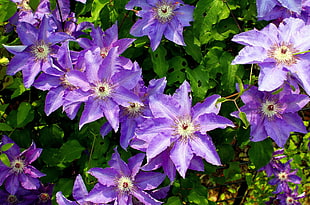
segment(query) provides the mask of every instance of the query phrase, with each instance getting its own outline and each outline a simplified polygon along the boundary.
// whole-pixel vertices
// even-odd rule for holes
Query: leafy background
[[[231,62],[241,48],[238,44],[231,42],[232,35],[255,28],[260,29],[269,23],[264,21],[257,21],[255,0],[233,0],[184,0],[186,4],[195,5],[194,20],[191,27],[186,27],[184,31],[184,38],[187,46],[183,47],[163,39],[157,50],[153,52],[149,46],[149,39],[145,37],[136,38],[132,46],[127,49],[123,55],[133,61],[137,61],[143,69],[143,77],[146,82],[154,78],[166,77],[168,82],[166,93],[172,93],[184,80],[188,80],[191,85],[194,104],[213,94],[224,95],[221,115],[231,118],[239,128],[228,128],[224,130],[215,130],[210,133],[218,150],[223,166],[218,167],[205,163],[205,172],[188,171],[186,179],[178,177],[173,184],[168,196],[164,201],[168,205],[189,204],[262,204],[270,197],[275,188],[267,184],[268,180],[264,172],[257,172],[257,169],[265,165],[270,159],[275,146],[270,139],[254,143],[249,141],[249,130],[246,120],[233,119],[228,114],[237,109],[235,104],[242,106],[241,102],[237,96],[235,87],[235,83],[255,84],[259,71],[257,65],[231,65]],[[85,172],[93,167],[106,167],[115,146],[119,145],[119,133],[111,133],[103,139],[98,131],[106,119],[101,119],[86,125],[79,131],[78,123],[82,108],[75,120],[70,120],[60,109],[48,116],[44,112],[44,103],[46,92],[40,91],[33,88],[27,89],[23,86],[21,73],[11,76],[6,75],[6,66],[12,56],[3,48],[2,44],[11,45],[21,44],[15,32],[5,33],[4,26],[7,21],[16,11],[16,5],[8,0],[0,0],[0,117],[0,132],[11,137],[21,148],[27,148],[33,139],[39,148],[43,148],[42,155],[33,165],[47,175],[40,180],[44,183],[55,183],[54,193],[61,190],[65,196],[70,196],[75,177],[78,173],[82,174],[88,188],[91,189],[96,180]],[[119,30],[119,38],[133,38],[129,33],[131,27],[137,19],[134,12],[125,10],[126,0],[88,0],[85,5],[71,0],[71,10],[75,12],[79,22],[89,21],[99,26],[104,30],[110,27],[117,21]],[[310,184],[309,177],[310,158],[308,145],[310,134],[304,135],[292,135],[286,146],[285,152],[288,157],[294,159],[292,166],[299,169],[298,175],[302,177],[301,189],[309,196]],[[135,154],[136,150],[130,149],[126,151],[119,149],[121,155],[124,160]],[[300,113],[308,127],[309,113],[305,108]],[[31,7],[35,10],[40,0],[30,0]],[[301,200],[303,204],[310,203],[309,197]],[[71,44],[72,49],[79,49],[77,44]],[[51,0],[52,9],[56,4],[55,0]],[[5,160],[0,154],[1,160]],[[170,183],[166,180],[164,184]],[[53,198],[55,204],[55,194]]]

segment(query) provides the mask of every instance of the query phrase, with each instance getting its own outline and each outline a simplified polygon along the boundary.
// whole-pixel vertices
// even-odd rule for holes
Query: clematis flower
[[[232,62],[232,64],[258,64],[260,68],[260,71],[258,84],[261,91],[271,91],[278,88],[287,80],[289,75],[293,76],[305,91],[310,95],[310,78],[308,74],[310,66],[310,57],[308,53],[301,54],[310,50],[310,38],[307,34],[310,30],[310,26],[305,24],[301,19],[289,18],[283,21],[278,27],[272,23],[270,24],[260,31],[255,29],[235,35],[232,40],[245,46],[239,53],[237,57]]]
[[[298,191],[298,187],[297,185],[293,192],[293,190],[289,189],[289,192],[286,192],[282,194],[280,194],[276,197],[280,200],[280,204],[291,205],[301,205],[301,204],[298,200],[302,198],[305,198],[306,196],[305,192],[304,192],[300,194],[296,191]]]
[[[45,71],[52,66],[52,55],[58,47],[54,44],[62,42],[71,38],[70,36],[64,33],[58,32],[57,33],[53,32],[53,28],[49,25],[49,21],[47,17],[44,17],[38,29],[32,25],[25,22],[21,22],[17,27],[17,32],[21,41],[25,45],[17,46],[4,46],[8,51],[15,55],[11,60],[7,68],[7,75],[13,75],[19,71],[22,71],[24,83],[25,87],[29,88],[33,83],[36,77],[41,71]]]
[[[36,190],[31,190],[31,193],[25,196],[24,195],[24,200],[32,202],[31,204],[42,205],[52,205],[52,196],[53,192],[54,184],[47,184],[46,186],[41,183],[39,188]]]
[[[297,171],[297,169],[292,171],[290,163],[293,160],[289,160],[284,164],[282,164],[282,167],[278,169],[275,175],[275,178],[271,179],[269,182],[269,184],[273,185],[277,185],[276,191],[273,193],[277,194],[282,192],[287,193],[291,192],[290,191],[290,189],[288,183],[289,182],[296,184],[300,184],[301,183],[301,179],[300,177],[296,175]]]
[[[140,99],[143,104],[132,103],[126,107],[121,107],[120,114],[120,122],[121,126],[120,133],[120,144],[123,149],[126,149],[128,146],[130,141],[134,138],[137,127],[148,118],[153,116],[152,115],[148,105],[150,96],[157,93],[163,93],[167,82],[165,78],[160,79],[154,79],[150,81],[148,87],[145,86],[142,78],[138,83],[133,90],[133,91]],[[108,122],[101,128],[101,134],[103,137],[109,133],[113,129]],[[139,65],[135,63],[135,67]]]
[[[141,167],[145,154],[140,153],[128,159],[128,165],[121,159],[116,147],[111,159],[109,162],[110,168],[93,168],[89,170],[89,173],[98,179],[98,182],[95,186],[90,192],[86,200],[96,203],[106,203],[113,202],[119,204],[133,204],[134,199],[139,201],[147,205],[154,205],[161,204],[163,203],[155,199],[149,194],[146,191],[152,190],[156,188],[164,181],[165,175],[161,173],[157,172],[146,172],[140,171]]]
[[[67,93],[73,90],[78,88],[70,84],[67,78],[67,73],[73,70],[77,70],[79,69],[75,69],[73,64],[75,60],[76,62],[75,55],[69,50],[69,46],[68,42],[64,42],[58,50],[56,56],[58,56],[57,60],[53,63],[53,67],[48,68],[44,73],[40,74],[38,78],[35,81],[33,85],[36,88],[42,90],[47,90],[48,92],[46,96],[45,102],[45,106],[44,110],[47,116],[62,106],[64,106],[64,111],[66,112],[70,119],[73,119],[76,115],[81,104],[81,102],[74,103],[66,107],[65,105],[65,97]],[[75,64],[77,68],[78,64]]]
[[[140,17],[130,30],[131,35],[139,37],[147,35],[149,38],[151,43],[151,47],[153,51],[157,49],[158,45],[159,45],[163,35],[169,40],[179,45],[185,45],[183,38],[183,27],[190,26],[189,22],[193,21],[193,12],[195,7],[185,4],[181,1],[173,0],[156,0],[152,1],[144,0],[130,0],[125,7],[128,10],[133,10],[135,6],[143,8],[135,14]]]
[[[184,82],[173,96],[162,94],[157,94],[150,96],[150,100],[149,105],[154,118],[147,119],[136,132],[137,138],[145,142],[147,160],[148,162],[146,166],[153,162],[153,159],[161,164],[153,167],[156,168],[165,163],[170,163],[168,173],[166,173],[170,179],[174,178],[171,169],[173,165],[184,179],[186,172],[192,163],[197,165],[199,170],[203,170],[203,163],[200,163],[202,158],[208,162],[215,165],[221,165],[220,159],[216,151],[216,149],[211,139],[205,132],[218,128],[225,128],[228,126],[234,126],[232,122],[226,118],[218,115],[221,104],[216,104],[217,100],[221,96],[215,95],[211,96],[205,99],[204,103],[198,103],[192,108],[191,104],[192,100],[189,94],[190,90],[190,86],[188,82]],[[159,161],[157,157],[162,157]]]
[[[117,131],[119,127],[119,119],[120,105],[126,107],[133,103],[142,104],[138,96],[131,91],[136,85],[141,77],[141,68],[134,70],[124,69],[118,61],[117,47],[113,47],[109,52],[105,60],[105,63],[100,64],[100,60],[97,59],[102,57],[97,53],[101,53],[99,47],[93,52],[89,50],[86,53],[85,62],[86,68],[84,72],[80,71],[72,71],[67,74],[67,79],[70,84],[79,88],[69,92],[66,96],[66,100],[69,102],[64,106],[69,106],[71,103],[84,102],[85,104],[83,112],[79,124],[80,128],[85,124],[96,120],[102,117],[106,117],[112,128]]]
[[[42,173],[30,164],[34,161],[41,155],[42,149],[36,147],[35,143],[33,142],[30,147],[22,152],[19,152],[20,148],[15,144],[7,151],[4,152],[8,157],[10,161],[10,165],[9,167],[1,162],[0,163],[0,186],[5,182],[5,188],[10,194],[15,195],[20,185],[25,189],[32,190],[40,188],[40,182],[38,178],[46,175]],[[3,135],[2,140],[2,145],[9,143],[15,143],[8,137]]]
[[[104,31],[99,27],[92,26],[92,30],[90,34],[91,39],[85,38],[81,38],[77,39],[77,40],[82,48],[84,48],[83,53],[88,52],[86,51],[90,50],[94,53],[96,53],[95,50],[99,48],[100,52],[98,53],[101,58],[97,58],[99,62],[98,61],[99,64],[104,63],[106,57],[111,49],[117,47],[117,54],[120,55],[128,48],[135,39],[129,38],[118,39],[118,29],[117,24],[113,24],[110,28],[105,31]],[[123,67],[129,66],[130,70],[132,66],[130,60],[124,57],[120,56],[119,59]]]
[[[59,205],[71,205],[86,204],[90,205],[95,204],[85,200],[88,195],[88,192],[83,180],[80,174],[78,174],[75,180],[72,193],[73,197],[76,201],[73,201],[69,200],[64,196],[63,195],[61,191],[57,192],[56,195],[56,200]],[[101,203],[100,204],[96,204],[96,205],[100,205]]]
[[[32,197],[34,196],[30,190],[23,189],[22,187],[18,187],[18,189],[16,193],[14,194],[10,194],[9,192],[0,189],[0,204],[3,205],[17,205],[15,204],[22,205],[32,205],[34,204],[34,200],[28,200],[27,197]]]
[[[272,157],[269,163],[263,167],[258,170],[259,171],[265,171],[268,177],[269,177],[276,173],[278,169],[280,169],[282,165],[282,164],[279,160],[284,158],[287,156],[282,154],[284,154],[284,149],[280,149],[274,152]]]
[[[248,120],[251,126],[251,133],[250,131],[251,138],[250,140],[255,142],[264,140],[269,136],[275,141],[278,146],[283,147],[289,137],[291,132],[307,133],[307,130],[297,112],[309,102],[309,98],[307,95],[297,94],[292,94],[289,86],[284,86],[282,91],[277,94],[270,92],[259,91],[257,87],[253,86],[244,92],[240,99],[246,104],[239,109],[245,113]],[[232,113],[232,116],[238,117],[238,111]]]

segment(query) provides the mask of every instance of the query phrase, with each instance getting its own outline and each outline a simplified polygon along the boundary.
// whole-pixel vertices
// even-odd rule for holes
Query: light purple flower
[[[169,40],[179,45],[185,45],[183,38],[183,27],[190,26],[190,21],[193,21],[193,12],[195,7],[183,3],[183,1],[171,0],[132,0],[124,7],[128,10],[132,10],[136,7],[143,8],[135,14],[140,17],[130,30],[130,34],[139,37],[147,35],[151,42],[151,47],[154,51],[159,45],[163,35]]]
[[[259,20],[266,20],[268,21],[273,19],[282,18],[288,17],[292,15],[292,11],[293,12],[297,14],[300,14],[302,9],[302,0],[258,0],[256,1],[257,9],[257,16]]]
[[[21,41],[25,45],[15,46],[4,46],[8,51],[15,55],[11,60],[8,66],[7,71],[7,75],[13,75],[19,71],[22,71],[23,75],[24,83],[25,87],[29,88],[33,83],[36,77],[41,71],[45,71],[52,66],[52,54],[56,52],[57,46],[54,44],[62,42],[71,38],[70,36],[64,33],[58,32],[57,33],[53,32],[53,28],[49,25],[49,21],[47,17],[44,17],[38,29],[32,25],[28,23],[22,22],[17,26],[17,32]]]
[[[245,46],[239,53],[237,57],[232,62],[232,64],[258,64],[260,68],[260,71],[258,84],[261,91],[271,91],[278,88],[288,79],[288,75],[292,75],[309,95],[310,93],[310,76],[308,75],[310,70],[310,58],[309,53],[301,54],[303,52],[310,50],[310,36],[306,34],[310,32],[310,25],[305,25],[305,22],[300,19],[288,18],[283,21],[278,27],[272,23],[270,24],[260,31],[255,29],[235,35],[232,40]]]
[[[309,98],[307,95],[297,94],[292,94],[289,85],[283,87],[282,91],[276,94],[269,92],[259,91],[257,87],[253,86],[242,94],[241,99],[246,104],[239,109],[245,113],[250,124],[251,133],[250,131],[251,138],[250,140],[255,142],[264,140],[269,136],[276,142],[278,146],[283,147],[289,137],[291,132],[307,133],[306,127],[305,127],[301,118],[297,112],[309,102]],[[238,110],[231,115],[238,117]]]
[[[185,81],[176,92],[172,96],[163,94],[158,94],[150,96],[150,100],[149,105],[154,117],[146,120],[137,131],[137,138],[145,142],[145,149],[148,162],[146,166],[152,166],[154,169],[163,166],[166,174],[173,180],[174,176],[173,169],[177,170],[184,179],[188,168],[195,167],[195,170],[203,170],[203,164],[201,158],[214,165],[221,165],[220,159],[211,138],[205,132],[219,128],[225,128],[228,126],[234,126],[232,122],[226,118],[218,115],[221,104],[216,102],[220,96],[214,95],[207,98],[201,103],[197,103],[193,108],[191,96],[189,95],[190,87],[189,83]]]
[[[277,170],[275,174],[275,178],[271,179],[269,182],[269,184],[273,185],[277,185],[276,191],[273,193],[277,194],[282,192],[286,193],[290,193],[289,183],[299,184],[301,183],[301,179],[300,177],[296,175],[297,171],[297,169],[292,171],[290,163],[293,160],[289,160],[284,164],[282,164],[282,167]]]
[[[259,171],[265,171],[268,177],[272,176],[274,174],[281,168],[282,164],[280,160],[286,157],[287,156],[282,154],[284,154],[284,149],[280,149],[274,152],[272,157],[269,163],[263,167],[258,170]]]
[[[124,69],[119,61],[117,47],[113,47],[105,58],[104,63],[99,60],[101,58],[100,54],[100,48],[98,48],[93,52],[89,50],[85,55],[85,62],[86,68],[84,72],[78,71],[72,71],[67,74],[67,78],[69,83],[79,88],[69,92],[66,96],[67,103],[65,106],[69,105],[72,103],[85,102],[84,110],[81,117],[79,125],[80,129],[84,124],[92,122],[100,118],[105,117],[115,131],[117,131],[119,126],[119,119],[120,105],[126,107],[133,103],[142,104],[138,96],[131,91],[136,85],[141,77],[141,68],[133,70]]]
[[[5,188],[9,193],[14,195],[17,191],[20,185],[24,188],[30,190],[38,189],[40,186],[40,182],[38,178],[46,175],[42,173],[30,164],[34,161],[41,155],[42,149],[36,147],[35,143],[33,142],[30,147],[20,153],[20,148],[15,144],[7,151],[4,152],[8,157],[10,161],[10,165],[9,167],[1,162],[0,163],[0,186],[5,182]],[[2,145],[9,143],[15,143],[8,137],[3,135],[2,140]]]
[[[72,193],[73,197],[76,201],[73,201],[69,200],[64,196],[63,195],[61,191],[60,191],[56,193],[56,200],[59,205],[71,205],[86,204],[91,205],[94,203],[84,200],[87,198],[88,194],[88,192],[83,180],[80,174],[78,174],[75,180]],[[99,205],[101,204],[96,204]]]
[[[57,55],[57,60],[54,61],[53,66],[49,68],[36,79],[33,85],[36,88],[42,90],[47,90],[48,92],[46,96],[45,102],[45,106],[44,110],[47,116],[62,106],[65,108],[62,109],[66,112],[70,119],[73,119],[78,111],[79,108],[82,103],[81,102],[73,103],[64,107],[66,99],[65,98],[68,92],[70,92],[75,89],[77,89],[77,87],[70,84],[67,78],[67,73],[73,70],[78,70],[78,68],[74,69],[74,65],[76,67],[80,66],[74,61],[76,61],[74,53],[69,51],[69,43],[65,42],[58,50]]]
[[[126,164],[121,158],[115,147],[115,152],[109,162],[110,168],[93,168],[89,170],[89,173],[98,179],[98,182],[95,186],[90,192],[86,200],[96,203],[107,203],[115,201],[114,205],[115,204],[132,204],[134,198],[146,205],[154,205],[161,204],[163,203],[155,199],[149,194],[145,191],[156,189],[163,181],[166,175],[158,172],[144,172],[140,171],[141,167],[145,154],[140,153],[128,159],[128,164]]]
[[[121,107],[120,114],[120,122],[121,126],[120,131],[120,144],[123,149],[127,148],[131,139],[133,139],[135,135],[136,128],[148,118],[152,117],[152,115],[148,105],[149,101],[149,97],[157,93],[163,93],[167,82],[165,78],[159,79],[154,79],[150,81],[148,87],[145,86],[142,78],[133,90],[133,91],[140,99],[143,104],[132,103],[126,107]],[[102,137],[108,134],[112,129],[109,123],[105,123],[101,129],[101,133]]]

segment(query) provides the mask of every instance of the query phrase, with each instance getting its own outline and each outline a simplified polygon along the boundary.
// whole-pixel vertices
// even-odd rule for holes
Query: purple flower
[[[310,57],[308,53],[302,54],[310,49],[310,36],[306,34],[310,32],[310,25],[306,25],[301,19],[289,18],[283,21],[278,27],[272,23],[270,24],[260,31],[255,29],[235,35],[232,40],[245,46],[239,53],[239,54],[232,62],[232,64],[253,64],[257,63],[261,69],[260,71],[258,84],[261,91],[271,91],[278,88],[288,79],[288,75],[291,75],[296,78],[298,82],[309,95],[310,93],[310,78],[308,74],[310,66]]]
[[[242,94],[241,99],[246,104],[239,109],[245,113],[248,120],[251,126],[251,140],[255,142],[265,140],[269,135],[279,146],[283,148],[291,132],[307,133],[306,127],[305,127],[301,118],[297,112],[309,102],[309,97],[301,94],[292,94],[289,86],[284,86],[282,91],[277,94],[270,92],[259,91],[257,87],[253,86]],[[238,111],[231,114],[234,116],[238,118]]]
[[[8,51],[15,55],[11,60],[8,66],[7,71],[7,75],[14,75],[16,72],[21,71],[23,72],[24,85],[28,88],[32,85],[36,77],[41,71],[45,71],[52,66],[52,55],[57,47],[55,44],[66,40],[71,38],[70,36],[64,33],[58,32],[57,33],[53,32],[53,28],[49,25],[49,21],[47,17],[44,17],[40,25],[39,29],[28,23],[22,22],[17,26],[17,32],[21,41],[25,45],[17,46],[4,46]]]
[[[301,205],[301,204],[298,200],[302,198],[304,198],[306,197],[305,192],[304,192],[300,194],[297,192],[298,188],[298,186],[297,185],[293,192],[290,188],[289,191],[290,192],[286,192],[282,194],[280,194],[276,197],[279,199],[280,199],[280,203],[284,205]]]
[[[147,35],[151,42],[151,47],[154,51],[159,45],[163,35],[169,40],[179,45],[185,45],[183,38],[183,27],[190,26],[190,21],[193,21],[193,16],[194,6],[186,5],[182,1],[170,0],[154,0],[150,1],[146,0],[132,0],[124,7],[128,10],[133,10],[134,7],[141,7],[142,9],[135,14],[141,18],[131,27],[130,33],[134,36],[140,37]]]
[[[145,86],[143,80],[140,81],[133,90],[133,91],[140,99],[143,104],[133,103],[126,107],[121,107],[120,114],[120,122],[121,126],[120,133],[120,144],[123,149],[127,148],[131,139],[133,139],[135,135],[136,128],[148,118],[153,116],[152,115],[148,105],[149,101],[149,97],[157,93],[163,93],[166,85],[166,78],[162,78],[157,80],[154,79],[150,81],[148,87]],[[101,129],[101,134],[103,137],[109,133],[112,129],[109,123],[106,123]]]
[[[135,198],[144,204],[151,205],[162,204],[161,202],[156,200],[149,194],[146,191],[155,189],[161,184],[165,177],[165,175],[161,173],[155,172],[144,172],[140,171],[141,165],[146,154],[140,153],[128,159],[128,164],[126,164],[121,158],[115,147],[115,152],[109,162],[110,168],[93,168],[89,170],[89,173],[98,179],[98,182],[95,186],[90,192],[86,200],[96,203],[108,203],[114,201],[118,204],[132,204],[133,199]]]
[[[75,180],[73,188],[73,194],[72,192],[73,198],[77,201],[73,201],[69,200],[65,197],[63,195],[60,191],[56,193],[56,200],[59,205],[70,205],[87,204],[91,205],[94,204],[90,202],[85,200],[88,195],[88,192],[83,180],[80,174],[78,174]],[[98,203],[97,205],[99,205]]]
[[[117,24],[114,24],[114,25],[105,31],[103,31],[100,27],[96,27],[92,26],[92,30],[90,34],[91,39],[85,38],[81,38],[77,39],[81,47],[85,49],[85,50],[81,52],[85,52],[84,53],[91,49],[92,52],[97,54],[98,53],[93,51],[97,50],[99,47],[100,51],[98,54],[102,58],[97,58],[99,62],[98,61],[99,64],[104,63],[105,59],[109,52],[112,48],[117,47],[117,54],[120,55],[128,48],[135,39],[127,38],[122,39],[118,39],[118,29]],[[130,69],[132,65],[130,60],[124,57],[120,57],[119,60],[124,67],[129,66],[129,70]],[[130,65],[125,65],[128,64]]]
[[[265,171],[268,177],[269,177],[276,173],[278,169],[280,169],[282,165],[282,164],[279,160],[284,158],[287,156],[282,154],[284,154],[284,149],[280,149],[274,152],[272,157],[269,163],[265,166],[259,169],[258,171]]]
[[[137,131],[137,138],[145,142],[145,149],[149,166],[156,168],[163,166],[166,174],[173,180],[175,176],[172,170],[176,169],[184,179],[188,168],[196,166],[195,170],[203,170],[203,164],[201,158],[212,164],[217,165],[221,164],[220,159],[218,155],[211,139],[205,132],[218,128],[224,128],[228,126],[234,126],[231,121],[221,116],[217,115],[221,105],[216,103],[220,96],[216,95],[211,96],[205,99],[204,103],[197,103],[192,109],[192,99],[189,95],[190,87],[189,83],[185,81],[175,93],[173,96],[162,94],[157,94],[150,96],[150,100],[149,105],[154,117],[146,120]]]
[[[28,197],[34,197],[34,196],[30,190],[23,189],[22,187],[18,187],[18,189],[15,194],[11,194],[8,192],[4,190],[0,190],[0,204],[3,205],[32,205],[34,204],[34,200],[28,200],[27,196]]]
[[[72,52],[70,52],[69,47],[69,43],[65,42],[58,50],[57,55],[57,60],[54,61],[53,67],[49,68],[36,79],[33,86],[41,90],[47,90],[48,92],[46,96],[45,102],[45,106],[44,110],[47,116],[62,106],[64,106],[64,111],[66,112],[70,119],[74,118],[81,104],[81,102],[74,103],[68,106],[65,106],[65,101],[66,101],[65,97],[67,93],[73,90],[78,88],[70,84],[67,78],[68,73],[73,70],[79,70],[74,68],[73,61],[76,61],[74,56]],[[77,68],[80,65],[75,64]]]
[[[289,0],[291,1],[285,0],[258,0],[256,1],[257,9],[257,16],[259,20],[267,20],[267,21],[278,18],[283,18],[291,16],[291,13],[294,12],[298,14],[302,13],[301,12],[302,6],[302,0]]]
[[[32,204],[41,205],[52,205],[52,196],[53,192],[54,184],[49,184],[45,186],[42,184],[40,184],[40,187],[36,190],[31,190],[31,194],[26,195],[23,200],[32,201]]]
[[[84,72],[78,71],[72,71],[67,74],[67,78],[69,83],[79,88],[72,91],[66,95],[66,99],[68,102],[65,106],[69,105],[72,103],[85,102],[84,110],[81,117],[79,125],[80,129],[84,124],[92,122],[100,118],[105,117],[115,131],[117,131],[119,126],[119,119],[120,105],[126,107],[133,103],[142,104],[138,96],[131,91],[130,90],[134,88],[138,82],[141,76],[141,68],[129,70],[122,67],[119,61],[117,47],[113,47],[109,52],[105,59],[104,63],[99,60],[100,56],[100,48],[98,48],[93,52],[89,50],[85,55],[85,62],[86,68]]]
[[[10,165],[9,167],[4,164],[0,161],[0,187],[5,181],[5,188],[9,193],[14,195],[17,191],[20,185],[24,188],[30,190],[38,189],[40,186],[39,178],[46,175],[39,171],[34,167],[30,164],[34,161],[41,155],[42,149],[36,147],[34,141],[29,148],[20,153],[20,148],[15,144],[7,151],[4,152],[8,157],[10,161]],[[2,140],[3,145],[9,143],[15,143],[8,137],[3,135]]]
[[[301,183],[301,179],[300,177],[296,175],[297,171],[297,169],[292,171],[290,163],[293,160],[289,160],[278,169],[275,174],[275,178],[274,178],[269,181],[269,184],[273,185],[277,185],[276,191],[273,193],[277,194],[282,192],[287,193],[291,192],[290,191],[290,189],[288,183],[289,182],[296,184],[300,184]]]

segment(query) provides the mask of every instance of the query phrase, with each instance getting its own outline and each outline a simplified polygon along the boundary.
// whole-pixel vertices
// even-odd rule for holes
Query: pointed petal
[[[102,185],[98,184],[100,185],[97,185],[90,191],[88,196],[84,199],[87,201],[89,201],[95,203],[108,203],[114,201],[117,197],[116,187],[110,186],[112,187],[106,187]]]
[[[137,154],[132,157],[128,159],[128,167],[131,171],[131,176],[134,177],[135,177],[138,172],[140,171],[142,163],[145,157],[145,154],[143,153],[139,153]]]
[[[208,162],[211,164],[216,165],[221,165],[220,159],[218,153],[216,152],[216,148],[213,143],[211,138],[207,135],[202,135],[198,133],[196,133],[196,137],[189,141],[189,143],[192,149],[193,153],[194,153],[198,156],[203,158]]]
[[[129,141],[134,137],[136,128],[137,128],[137,124],[135,120],[130,118],[128,118],[123,122],[121,123],[121,127],[120,134],[121,132],[120,139],[120,144],[122,148],[126,150],[129,144]]]
[[[160,43],[165,30],[166,30],[167,26],[167,24],[162,24],[158,22],[155,22],[150,29],[148,35],[150,39],[151,43],[151,47],[153,51],[155,51],[159,45]]]
[[[60,191],[56,193],[56,202],[60,205],[78,205],[77,202],[74,202],[69,200],[63,196],[62,191],[61,193]]]
[[[159,201],[158,201],[152,197],[152,196],[145,192],[140,190],[137,190],[132,193],[133,195],[134,196],[141,202],[146,205],[159,205],[163,203]]]
[[[176,141],[170,153],[170,157],[174,164],[176,168],[176,169],[183,178],[185,178],[185,175],[188,168],[190,164],[190,162],[194,155],[187,141]]]
[[[183,37],[183,28],[182,24],[180,24],[174,17],[167,25],[167,27],[164,32],[164,36],[169,40],[179,45],[185,46],[185,43]]]
[[[23,188],[27,189],[32,190],[38,189],[40,185],[40,183],[39,179],[35,178],[33,178],[25,174],[20,174],[19,177],[20,182]]]
[[[156,188],[162,183],[165,178],[165,174],[157,172],[140,172],[135,178],[135,184],[142,190],[151,190]]]
[[[117,171],[113,168],[107,167],[109,168],[91,168],[88,172],[88,173],[97,178],[99,183],[106,186],[110,187],[111,186],[115,186],[115,179],[120,176],[119,175]]]
[[[199,116],[204,114],[207,113],[213,113],[218,114],[220,109],[221,105],[220,103],[216,104],[217,100],[221,97],[218,95],[214,95],[207,97],[202,103],[198,103],[192,108],[193,112],[193,116],[192,119],[193,121],[197,119],[198,119]]]
[[[79,129],[81,129],[83,125],[97,120],[98,119],[102,118],[104,116],[103,111],[101,107],[100,99],[92,99],[92,98],[86,102],[85,105],[84,110],[80,119],[79,125]]]
[[[44,110],[47,116],[48,116],[53,112],[59,108],[64,104],[64,99],[63,99],[65,91],[66,90],[62,87],[56,87],[58,88],[51,89],[46,96],[45,105],[45,106]]]
[[[110,99],[108,99],[101,103],[102,110],[106,119],[107,119],[111,126],[114,130],[116,132],[118,131],[119,125],[119,112],[120,110],[119,105],[112,100]]]
[[[149,105],[153,115],[154,115],[155,118],[167,118],[172,120],[176,120],[178,116],[179,111],[181,106],[180,106],[179,102],[172,97],[164,94],[156,94],[158,95],[154,95],[150,96],[150,101]]]
[[[148,161],[153,158],[155,157],[165,150],[170,146],[172,142],[171,143],[170,137],[168,137],[161,133],[158,133],[151,141],[148,147],[146,152],[147,158]]]
[[[131,171],[128,166],[121,158],[117,150],[117,146],[114,150],[115,151],[112,155],[111,160],[107,163],[112,167],[122,176],[131,176]]]
[[[208,131],[213,130],[217,128],[225,129],[227,126],[234,127],[234,126],[233,122],[226,118],[215,114],[213,113],[207,113],[202,115],[198,118],[198,119],[196,123],[200,125],[200,129],[199,131],[203,134]]]
[[[139,103],[137,104],[143,105],[143,104],[138,96],[131,91],[130,91],[126,88],[122,87],[118,87],[112,94],[112,96],[111,96],[115,102],[119,105],[126,107],[130,106],[131,103]]]
[[[263,63],[265,64],[260,64],[261,69],[260,71],[258,83],[259,85],[259,90],[262,91],[272,91],[280,87],[287,78],[287,71],[284,71],[280,64],[278,67],[277,65],[276,67],[274,63]]]
[[[88,196],[88,191],[82,178],[80,174],[78,174],[75,180],[72,193],[74,199],[78,201],[84,199],[87,194]]]
[[[184,81],[181,86],[177,89],[173,95],[173,98],[180,102],[180,108],[178,113],[180,116],[189,115],[191,114],[192,99],[190,95],[191,89],[189,83],[186,81]]]

